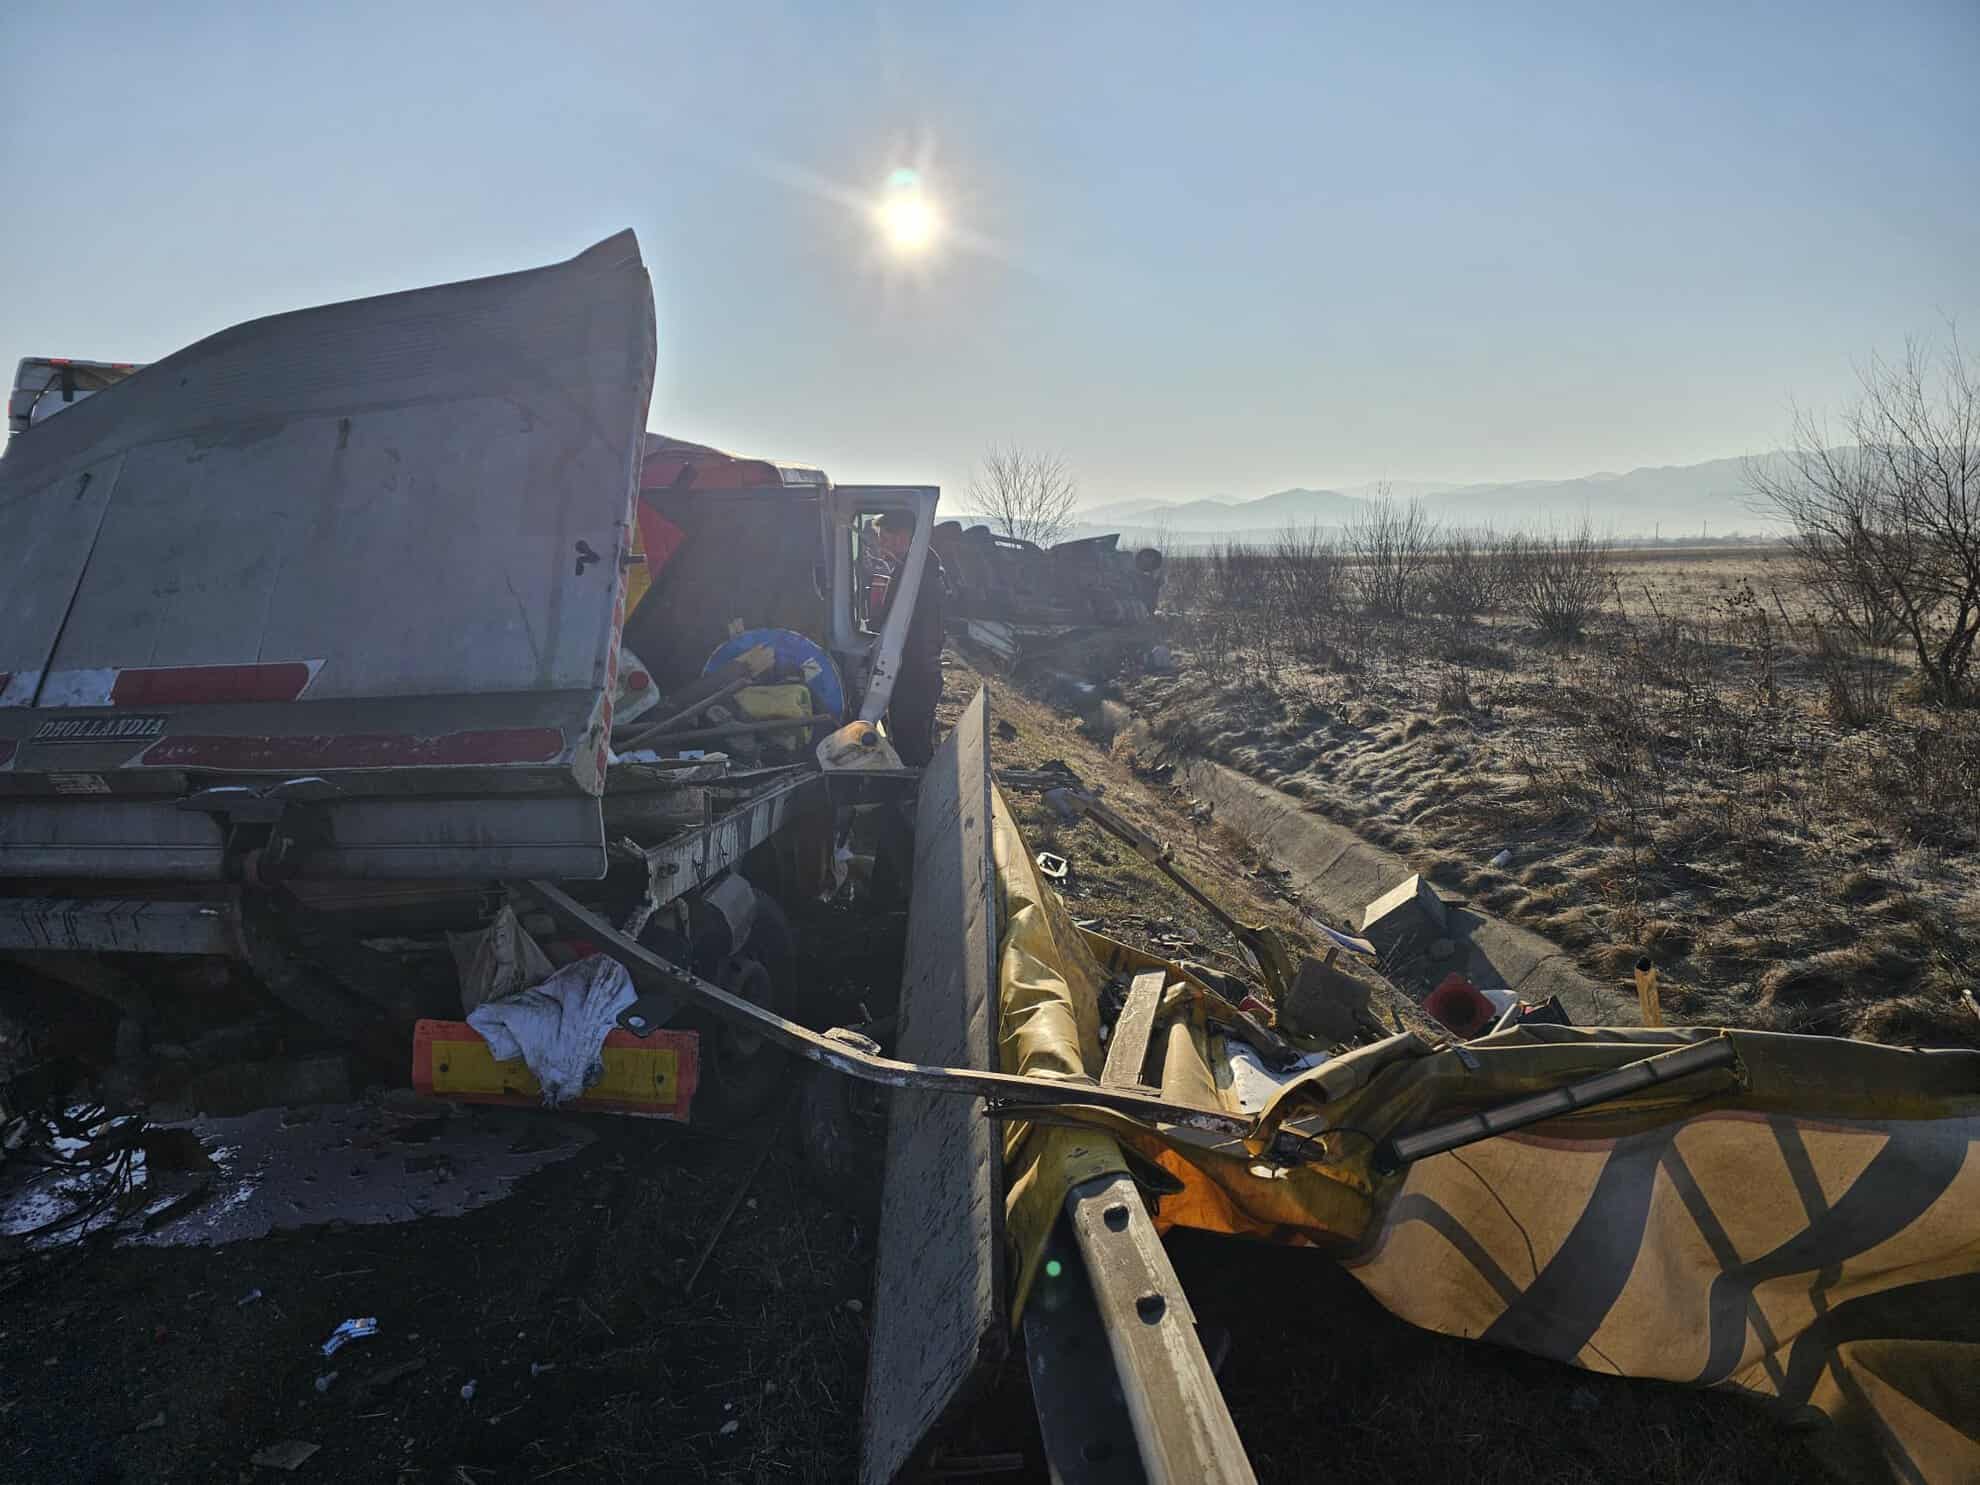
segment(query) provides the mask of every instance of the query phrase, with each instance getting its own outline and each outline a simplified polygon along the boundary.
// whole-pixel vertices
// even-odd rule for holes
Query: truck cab
[[[917,659],[904,653],[905,627],[928,569],[937,492],[926,486],[836,485],[815,466],[747,457],[649,432],[646,436],[634,525],[624,640],[664,690],[693,680],[738,624],[810,635],[828,651],[861,718],[877,722],[886,715],[903,666]],[[865,556],[881,519],[912,522],[913,537],[883,606],[871,601]],[[903,622],[890,630],[885,617],[898,612]]]
[[[9,439],[142,369],[142,363],[104,362],[59,358],[27,357],[19,361],[8,403]]]

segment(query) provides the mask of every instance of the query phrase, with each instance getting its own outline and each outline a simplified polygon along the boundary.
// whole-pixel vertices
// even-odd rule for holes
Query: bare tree
[[[1320,658],[1326,653],[1327,626],[1338,605],[1340,559],[1335,544],[1316,524],[1300,527],[1290,523],[1278,532],[1272,554],[1273,585],[1295,653],[1307,658]]]
[[[1438,538],[1437,524],[1419,500],[1398,501],[1383,486],[1365,508],[1347,523],[1344,533],[1344,552],[1350,564],[1348,578],[1368,611],[1401,617],[1421,600],[1424,576],[1431,563]]]
[[[1528,617],[1551,639],[1577,638],[1602,608],[1613,553],[1609,541],[1596,535],[1586,518],[1575,527],[1527,536],[1519,544],[1521,575],[1520,603]]]
[[[1014,444],[991,447],[971,481],[972,500],[996,528],[1012,537],[1046,546],[1062,538],[1070,528],[1077,499],[1077,482],[1060,455],[1032,452]]]
[[[1498,609],[1517,596],[1519,561],[1512,555],[1519,538],[1502,538],[1488,528],[1480,532],[1454,527],[1447,531],[1432,562],[1426,589],[1429,610],[1463,624]]]
[[[1754,495],[1789,521],[1796,560],[1811,588],[1830,605],[1835,617],[1867,642],[1899,638],[1912,649],[1927,698],[1949,704],[1970,698],[1973,654],[1980,635],[1980,379],[1953,331],[1938,354],[1911,342],[1897,363],[1873,359],[1861,373],[1859,398],[1841,416],[1842,439],[1832,440],[1824,423],[1805,413],[1796,413],[1791,445],[1776,462],[1750,462],[1746,476]]]

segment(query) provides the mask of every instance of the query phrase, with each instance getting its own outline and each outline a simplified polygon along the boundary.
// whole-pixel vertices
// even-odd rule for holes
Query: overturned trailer
[[[992,531],[987,525],[944,521],[935,526],[934,541],[950,591],[950,612],[958,617],[1057,627],[1127,625],[1148,619],[1158,602],[1162,584],[1163,555],[1156,548],[1121,551],[1117,533],[1078,539],[1043,547],[1034,542]]]
[[[404,1067],[427,991],[370,948],[388,922],[484,929],[501,907],[623,967],[637,992],[617,1023],[633,1039],[685,1025],[701,1066],[697,1110],[745,1111],[782,1080],[790,1053],[891,1094],[863,1463],[868,1481],[907,1471],[1021,1337],[1054,1470],[1063,1479],[1246,1480],[1251,1470],[1158,1234],[1177,1225],[1320,1249],[1410,1320],[1599,1369],[1742,1389],[1839,1422],[1837,1455],[1911,1479],[1980,1477],[1974,1376],[1980,1057],[1741,1033],[1522,1027],[1462,1045],[1400,1034],[1359,1045],[1293,1042],[1196,973],[1078,928],[1036,869],[989,768],[989,702],[980,694],[923,771],[816,745],[889,716],[937,505],[931,487],[836,487],[817,470],[737,458],[644,433],[655,333],[638,244],[625,233],[553,268],[289,314],[235,328],[101,389],[23,432],[0,463],[0,947],[48,974],[206,959],[238,960],[294,1011]],[[911,817],[907,943],[891,1046],[810,1016],[802,954],[780,909],[829,883],[849,811]],[[912,529],[880,613],[858,568],[866,521],[884,515]],[[1258,993],[1287,973],[1258,939]]]

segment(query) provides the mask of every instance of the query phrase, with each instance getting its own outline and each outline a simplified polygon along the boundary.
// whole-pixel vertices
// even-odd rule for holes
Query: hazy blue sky
[[[1846,392],[1852,359],[1958,316],[1980,336],[1980,4],[1973,0],[1725,5],[1214,6],[668,5],[593,3],[294,7],[92,3],[0,6],[0,137],[5,139],[0,352],[144,360],[258,313],[557,260],[624,225],[638,230],[656,283],[662,364],[649,423],[672,434],[824,464],[840,480],[937,479],[958,495],[981,448],[1003,438],[1063,449],[1091,499],[1236,493],[1377,479],[1559,476],[1744,453],[1780,436],[1790,395],[1821,405]],[[915,162],[962,232],[911,270],[882,256],[869,221],[845,203]]]

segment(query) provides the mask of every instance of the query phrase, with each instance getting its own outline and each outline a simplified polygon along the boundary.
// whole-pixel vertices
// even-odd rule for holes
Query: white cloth
[[[604,1075],[600,1049],[621,1012],[637,998],[629,974],[618,961],[595,954],[557,971],[540,985],[500,999],[488,1000],[468,1014],[468,1023],[484,1037],[497,1061],[523,1060],[542,1086],[543,1103],[551,1108],[578,1097]]]

